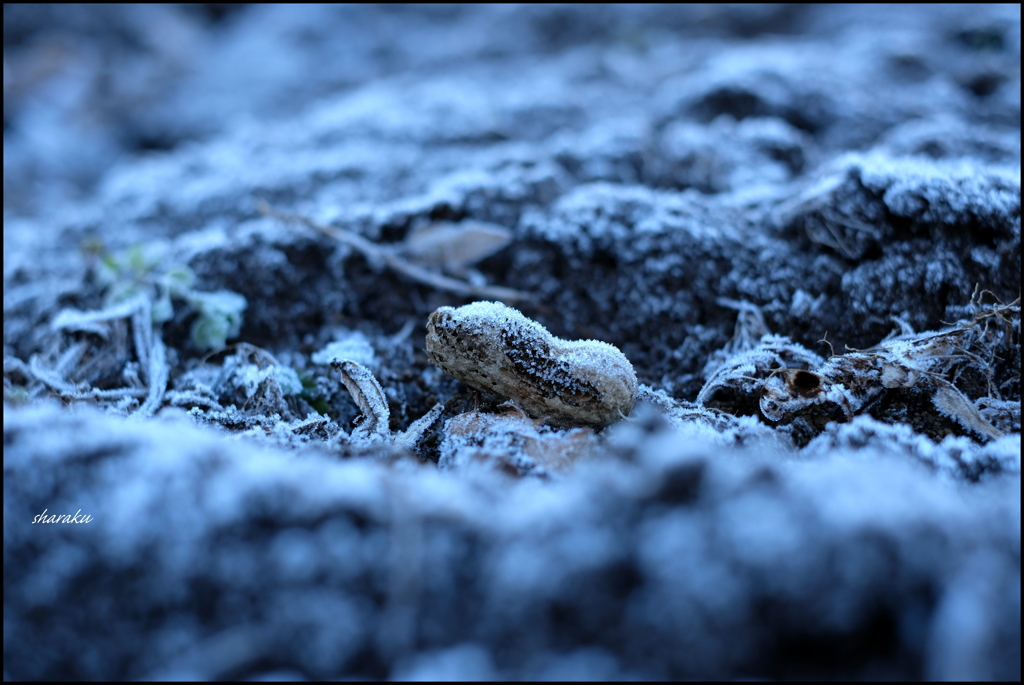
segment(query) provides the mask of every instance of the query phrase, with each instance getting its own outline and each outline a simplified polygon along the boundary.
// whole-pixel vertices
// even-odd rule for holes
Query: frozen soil
[[[4,676],[11,679],[246,678],[1020,678],[1020,19],[1015,7],[847,8],[305,8],[57,10],[5,6],[4,455]],[[627,356],[641,385],[631,417],[602,429],[557,426],[495,395],[473,391],[430,363],[424,348],[427,317],[439,307],[503,298],[558,337],[609,342]],[[32,524],[41,512],[92,515],[89,524]]]

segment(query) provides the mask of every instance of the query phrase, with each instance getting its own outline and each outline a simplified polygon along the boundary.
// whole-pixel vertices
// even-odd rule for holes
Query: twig
[[[257,203],[257,209],[263,215],[281,220],[301,223],[355,249],[364,255],[369,261],[380,261],[396,271],[419,283],[441,290],[471,297],[494,299],[509,302],[534,299],[532,294],[500,286],[475,286],[467,282],[446,276],[411,263],[400,257],[391,249],[368,240],[351,231],[337,227],[321,224],[303,216],[279,212],[261,198]]]
[[[819,343],[824,343],[829,345],[831,352],[830,358],[836,356],[834,349],[831,342],[827,341],[827,330],[820,341],[816,341]]]

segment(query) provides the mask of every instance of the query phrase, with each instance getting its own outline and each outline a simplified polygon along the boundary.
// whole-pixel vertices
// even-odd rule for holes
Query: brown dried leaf
[[[444,269],[450,271],[462,269],[498,252],[512,242],[513,235],[509,229],[498,225],[474,220],[466,220],[458,223],[446,222],[436,222],[411,233],[399,247],[401,254],[410,261],[426,266]]]

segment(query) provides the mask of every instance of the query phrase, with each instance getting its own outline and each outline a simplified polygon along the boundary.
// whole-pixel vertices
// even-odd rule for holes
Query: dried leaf
[[[390,424],[390,411],[387,399],[381,386],[371,372],[363,366],[350,360],[335,360],[332,365],[339,373],[342,381],[363,414],[363,420],[354,432],[354,436],[359,434],[372,439],[380,439],[391,443]]]
[[[424,265],[451,271],[464,268],[496,253],[511,243],[513,235],[510,230],[499,225],[473,220],[467,220],[459,223],[445,222],[436,222],[411,233],[400,247],[401,252],[408,260]]]

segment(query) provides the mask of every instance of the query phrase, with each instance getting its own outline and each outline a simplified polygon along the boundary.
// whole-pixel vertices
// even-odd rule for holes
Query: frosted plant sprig
[[[98,279],[107,286],[103,304],[108,308],[129,301],[141,294],[151,300],[152,322],[158,325],[170,320],[174,313],[172,300],[183,301],[199,313],[191,328],[190,338],[199,350],[215,350],[224,348],[227,340],[238,336],[243,322],[242,313],[247,308],[247,301],[242,295],[228,290],[202,291],[194,289],[195,275],[186,265],[176,265],[164,272],[158,271],[159,260],[148,258],[141,246],[135,245],[122,255],[104,254],[101,259],[102,266],[97,273]]]

